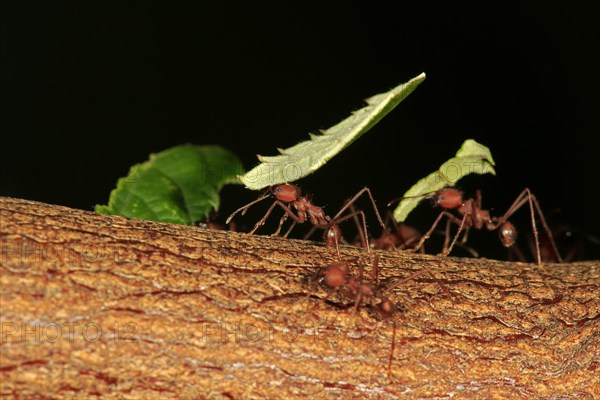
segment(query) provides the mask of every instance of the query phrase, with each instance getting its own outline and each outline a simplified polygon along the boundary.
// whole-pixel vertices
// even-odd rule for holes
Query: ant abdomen
[[[342,237],[341,229],[340,229],[338,225],[333,225],[328,229],[326,230],[324,236],[324,240],[329,247],[334,247],[341,241]]]
[[[499,235],[503,245],[506,247],[510,247],[514,245],[516,241],[517,236],[517,232],[513,224],[507,221],[501,225],[499,231]]]

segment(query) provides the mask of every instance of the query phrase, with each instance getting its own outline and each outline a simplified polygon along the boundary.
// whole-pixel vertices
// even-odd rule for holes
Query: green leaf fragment
[[[411,80],[398,86],[387,92],[375,95],[366,100],[367,106],[355,111],[347,118],[318,135],[310,134],[310,140],[301,142],[287,149],[278,149],[280,155],[274,156],[258,156],[260,164],[239,178],[249,189],[258,190],[268,186],[295,181],[314,172],[376,124],[412,92],[425,78],[425,74],[423,73]]]
[[[418,204],[425,196],[448,186],[454,186],[456,182],[465,176],[473,173],[480,174],[490,173],[495,175],[495,171],[493,167],[495,164],[489,149],[472,139],[467,139],[457,152],[455,157],[450,159],[441,165],[439,169],[419,181],[404,194],[398,206],[394,211],[394,217],[396,221],[403,222]]]
[[[108,205],[96,205],[95,210],[100,213],[180,224],[192,224],[198,221],[207,219],[212,211],[219,208],[219,192],[223,185],[229,183],[238,183],[237,176],[244,171],[241,161],[232,153],[219,146],[206,146],[180,145],[152,155],[148,161],[131,167],[128,176],[119,179],[116,188],[111,192]]]

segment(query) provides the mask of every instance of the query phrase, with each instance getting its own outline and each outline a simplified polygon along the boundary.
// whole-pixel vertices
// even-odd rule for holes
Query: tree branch
[[[438,257],[402,252],[380,252],[381,279],[384,287],[427,267],[437,279],[423,274],[386,294],[401,307],[393,319],[396,326],[395,350],[391,373],[387,370],[394,324],[365,307],[355,314],[348,300],[327,291],[313,280],[320,268],[337,259],[335,252],[317,243],[218,231],[109,216],[18,199],[0,198],[1,290],[0,394],[9,396],[60,398],[92,395],[137,398],[191,397],[218,398],[354,397],[463,398],[600,398],[598,375],[600,363],[600,262],[546,265],[544,272],[532,264],[500,262],[492,260]],[[367,277],[373,254],[357,248],[343,247],[341,256],[355,268],[365,265]]]

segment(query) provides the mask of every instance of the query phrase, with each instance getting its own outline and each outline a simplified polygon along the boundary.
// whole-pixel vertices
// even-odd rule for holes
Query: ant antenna
[[[438,192],[436,191],[432,191],[428,192],[425,192],[417,195],[407,196],[401,196],[393,199],[388,202],[387,205],[388,207],[405,199],[413,198],[428,197]]]

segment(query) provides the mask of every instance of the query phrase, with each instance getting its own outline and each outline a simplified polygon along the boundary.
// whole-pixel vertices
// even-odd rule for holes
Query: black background
[[[452,156],[464,140],[471,137],[490,147],[497,164],[497,175],[463,179],[461,186],[468,194],[481,187],[484,191],[484,205],[500,215],[525,186],[536,193],[552,224],[566,223],[583,232],[598,235],[598,160],[599,26],[593,9],[577,8],[561,2],[487,8],[449,4],[438,6],[395,2],[393,6],[351,3],[310,8],[294,4],[199,2],[191,3],[139,1],[26,2],[4,2],[2,42],[3,114],[0,194],[91,210],[96,203],[105,203],[118,177],[125,175],[130,165],[146,160],[149,154],[181,143],[220,144],[238,154],[248,169],[256,163],[255,154],[273,155],[277,147],[285,148],[307,138],[307,132],[329,127],[363,105],[360,101],[426,71],[427,81],[372,130],[314,174],[298,182],[331,214],[343,201],[365,185],[371,187],[381,206]],[[258,194],[235,186],[224,189],[221,218]],[[434,213],[425,206],[409,221],[426,230]],[[525,209],[517,219],[522,232],[529,232]]]

